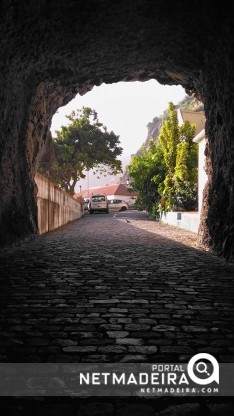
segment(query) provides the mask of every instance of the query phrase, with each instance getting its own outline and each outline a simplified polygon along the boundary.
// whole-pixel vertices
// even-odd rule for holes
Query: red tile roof
[[[88,193],[88,190],[84,190],[74,195],[74,198],[81,196],[84,198],[92,195],[93,194],[99,194],[114,195],[121,195],[130,197],[133,196],[137,196],[136,192],[134,191],[130,192],[125,184],[114,184],[105,186],[101,187],[95,188],[90,188]]]

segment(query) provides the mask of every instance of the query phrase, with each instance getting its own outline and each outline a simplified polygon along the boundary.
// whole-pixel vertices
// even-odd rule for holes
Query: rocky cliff
[[[154,117],[152,121],[147,124],[147,127],[148,131],[146,139],[143,143],[142,146],[146,148],[148,144],[150,139],[157,141],[157,138],[160,133],[160,130],[163,123],[163,119],[167,117],[167,110],[166,108],[162,115]],[[195,97],[191,97],[186,95],[184,99],[177,104],[176,107],[182,109],[180,110],[199,111],[204,111],[204,107],[203,103],[196,98]],[[136,152],[137,156],[141,154],[141,149],[140,149]]]

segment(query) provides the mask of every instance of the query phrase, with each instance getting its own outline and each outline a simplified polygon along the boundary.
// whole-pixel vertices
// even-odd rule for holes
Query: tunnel
[[[203,196],[203,206],[198,238],[200,243],[211,248],[214,253],[233,260],[234,192],[233,136],[234,132],[233,31],[233,16],[225,5],[208,1],[199,3],[195,1],[142,0],[110,2],[106,0],[75,1],[45,0],[38,2],[4,0],[1,4],[1,73],[0,77],[1,115],[1,145],[0,149],[1,161],[0,187],[1,191],[0,222],[0,245],[6,247],[37,235],[36,188],[34,178],[38,161],[38,154],[45,142],[54,113],[78,94],[83,95],[96,86],[124,81],[129,82],[154,79],[162,84],[182,86],[187,94],[195,96],[204,103],[206,118],[206,135],[208,139],[206,150],[206,169],[208,180]]]

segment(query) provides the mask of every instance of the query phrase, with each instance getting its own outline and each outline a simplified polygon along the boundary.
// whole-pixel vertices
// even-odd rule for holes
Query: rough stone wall
[[[37,214],[35,198],[36,189],[34,181],[38,153],[46,138],[52,117],[58,107],[65,104],[78,93],[83,94],[96,85],[121,81],[147,80],[153,78],[164,84],[181,84],[188,92],[193,93],[204,102],[207,120],[207,133],[209,141],[210,173],[211,180],[204,204],[209,217],[203,221],[200,232],[203,242],[208,242],[218,252],[229,258],[233,217],[233,168],[230,149],[233,132],[233,17],[225,3],[215,5],[211,0],[199,3],[194,0],[177,2],[170,0],[135,0],[112,2],[105,0],[89,0],[85,1],[69,0],[42,0],[38,2],[22,0],[3,0],[1,4],[0,23],[0,103],[0,158],[1,162],[0,181],[1,202],[0,209],[0,245],[5,245],[37,233]]]
[[[213,56],[213,62],[212,69],[208,75],[206,74],[202,86],[207,119],[206,130],[208,141],[205,152],[207,157],[206,170],[209,179],[203,195],[203,217],[200,226],[199,239],[202,244],[211,246],[216,253],[223,256],[228,259],[234,259],[233,234],[234,228],[234,162],[233,141],[234,125],[233,112],[234,104],[233,83],[231,71],[231,63],[229,59],[231,51],[228,51],[228,44],[219,55]]]

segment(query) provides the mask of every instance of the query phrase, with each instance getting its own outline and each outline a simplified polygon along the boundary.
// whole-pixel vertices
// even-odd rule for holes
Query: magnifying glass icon
[[[207,371],[207,364],[203,362],[200,362],[196,364],[196,370],[200,373],[206,373],[209,377],[210,375]]]

